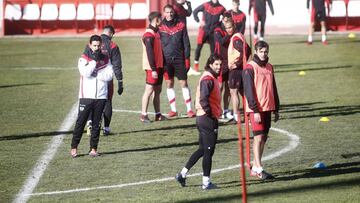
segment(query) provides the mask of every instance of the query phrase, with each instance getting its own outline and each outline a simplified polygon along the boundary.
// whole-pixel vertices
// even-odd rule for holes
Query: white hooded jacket
[[[103,58],[97,62],[93,59],[89,58],[85,55],[82,55],[78,62],[78,67],[80,74],[79,98],[100,99],[107,99],[108,93],[108,81],[112,80],[113,74],[113,70],[112,66],[108,57]]]

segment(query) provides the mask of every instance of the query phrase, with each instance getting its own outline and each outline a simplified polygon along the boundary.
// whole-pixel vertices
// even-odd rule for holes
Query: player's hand
[[[279,119],[279,113],[278,112],[274,112],[274,122],[277,122]]]
[[[122,81],[118,81],[118,92],[117,90],[119,96],[120,95],[123,93],[123,82]]]
[[[158,77],[158,75],[156,71],[152,71],[152,78],[157,79]]]
[[[92,72],[91,76],[93,77],[97,77],[97,70],[96,69]]]
[[[261,123],[261,118],[260,113],[254,113],[254,121],[257,123]]]

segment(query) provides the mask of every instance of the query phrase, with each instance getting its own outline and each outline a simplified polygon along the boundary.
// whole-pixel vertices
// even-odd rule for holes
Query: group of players
[[[271,112],[275,115],[274,121],[278,121],[279,99],[272,65],[268,61],[269,45],[263,40],[265,16],[256,12],[256,18],[261,20],[262,29],[255,45],[255,53],[250,61],[251,49],[244,37],[246,15],[239,10],[239,0],[232,0],[233,8],[228,11],[216,0],[212,0],[201,5],[194,10],[194,17],[196,21],[200,21],[200,27],[195,54],[194,71],[190,67],[190,43],[186,23],[186,17],[190,16],[192,11],[191,3],[185,0],[176,0],[175,5],[166,5],[163,9],[163,15],[159,12],[152,12],[148,15],[149,23],[142,38],[143,52],[143,68],[146,74],[146,82],[142,102],[140,121],[144,123],[151,122],[147,114],[148,105],[151,98],[153,102],[155,111],[155,121],[161,121],[178,115],[175,103],[174,76],[178,79],[186,106],[188,118],[196,117],[196,122],[199,132],[199,147],[190,157],[187,163],[176,176],[176,180],[185,187],[187,173],[198,160],[203,156],[203,189],[211,189],[216,186],[210,182],[211,165],[217,139],[218,127],[218,119],[222,116],[229,119],[234,119],[239,123],[239,96],[244,96],[244,112],[249,116],[254,136],[253,147],[254,159],[250,174],[261,179],[274,178],[270,173],[265,172],[261,160],[271,123]],[[110,40],[115,33],[113,26],[106,26],[101,36],[95,35],[91,36],[88,44],[78,62],[78,67],[80,72],[79,111],[73,134],[70,155],[75,158],[79,155],[77,149],[85,126],[90,117],[91,134],[89,155],[94,157],[99,155],[97,150],[102,116],[105,121],[104,134],[109,135],[112,107],[111,102],[113,91],[113,73],[118,81],[118,94],[121,95],[123,91],[121,60],[121,55],[118,46]],[[192,110],[190,89],[187,82],[188,71],[199,73],[198,63],[202,47],[205,42],[210,44],[211,54],[207,61],[197,87],[195,104],[196,112]],[[167,97],[171,108],[166,117],[160,113],[160,95],[162,87],[163,77],[166,81]],[[233,115],[229,114],[230,97],[233,105]],[[199,20],[197,16],[199,12],[203,12],[203,20]],[[253,2],[261,2],[265,4],[265,0],[254,0]],[[223,99],[223,112],[221,106]],[[272,12],[272,4],[269,3]],[[254,7],[259,6],[255,3]]]

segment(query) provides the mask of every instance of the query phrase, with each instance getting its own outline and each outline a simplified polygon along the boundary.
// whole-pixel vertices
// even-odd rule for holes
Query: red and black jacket
[[[121,80],[123,79],[122,68],[122,63],[120,50],[118,46],[112,41],[110,37],[104,34],[101,35],[102,41],[102,45],[101,47],[102,53],[106,54],[110,59],[113,66],[113,70],[116,78],[117,80]]]
[[[266,1],[268,2],[269,7],[272,14],[274,14],[274,8],[273,10],[272,0],[254,0],[250,0],[249,7],[249,14],[252,7],[254,7],[254,12],[259,15],[266,15]]]
[[[192,12],[192,9],[191,4],[186,4],[188,5],[188,9],[186,9],[183,7],[184,6],[178,3],[174,3],[176,4],[173,4],[173,6],[175,13],[178,18],[186,23],[186,17],[187,17],[191,16]]]
[[[233,22],[234,22],[235,28],[235,32],[239,32],[243,34],[244,34],[246,26],[246,17],[245,13],[239,10],[238,12],[234,12],[233,10],[228,10],[230,11],[226,11],[226,12],[231,14]]]
[[[160,24],[159,30],[162,46],[164,57],[166,59],[179,59],[184,60],[190,58],[190,43],[187,30],[185,23],[185,22],[181,21],[177,18],[172,19],[174,20],[168,21],[165,19],[163,20],[161,26]]]
[[[204,28],[205,32],[212,33],[216,27],[219,21],[221,15],[223,15],[226,10],[220,3],[215,3],[217,4],[212,3],[212,1],[209,1],[197,7],[193,12],[194,18],[196,22],[199,22],[198,14],[199,12],[203,12],[203,20],[205,21],[205,25]]]
[[[228,49],[230,41],[232,35],[228,35],[228,34],[225,30],[224,25],[221,23],[216,29],[215,27],[214,34],[215,48],[214,53],[218,54],[219,55],[223,58],[222,69],[223,67],[223,73],[228,71],[228,65],[227,61]]]

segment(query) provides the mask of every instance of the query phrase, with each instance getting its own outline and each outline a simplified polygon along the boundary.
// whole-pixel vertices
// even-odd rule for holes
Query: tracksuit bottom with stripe
[[[73,135],[71,146],[72,149],[76,148],[79,144],[83,134],[84,129],[90,113],[92,114],[92,125],[90,141],[90,150],[93,149],[97,149],[98,144],[99,140],[100,131],[102,114],[104,110],[105,104],[107,100],[105,99],[96,99],[80,98],[79,101],[79,110],[77,119],[74,130]]]

